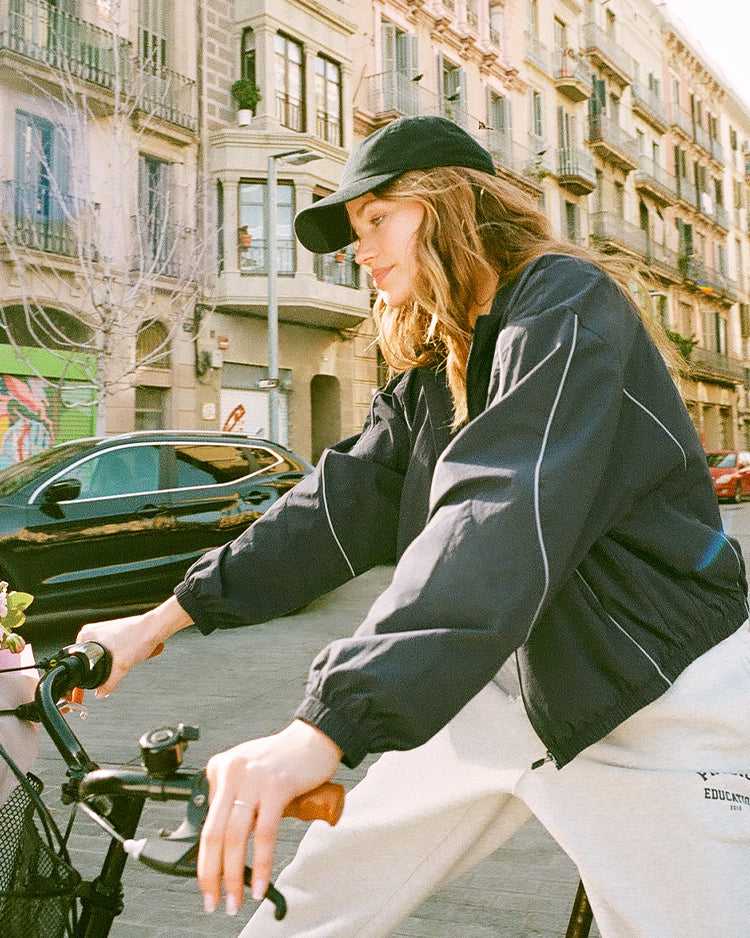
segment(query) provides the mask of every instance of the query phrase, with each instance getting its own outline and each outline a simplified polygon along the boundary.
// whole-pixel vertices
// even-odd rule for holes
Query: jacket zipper
[[[539,768],[548,762],[552,762],[556,766],[557,764],[555,758],[552,753],[547,750],[545,757],[532,762],[531,766],[531,770],[535,770]]]

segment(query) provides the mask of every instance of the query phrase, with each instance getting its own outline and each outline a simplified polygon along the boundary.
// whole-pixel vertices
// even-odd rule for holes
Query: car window
[[[97,455],[75,467],[72,475],[81,482],[81,490],[78,499],[106,497],[156,491],[159,487],[159,451],[156,446],[138,445],[109,450]]]
[[[707,453],[708,466],[715,468],[733,468],[736,466],[737,454],[733,452],[729,453]]]
[[[40,475],[54,469],[88,450],[92,444],[90,440],[84,440],[73,443],[62,444],[7,467],[0,472],[0,497],[7,496],[33,480]]]
[[[177,474],[177,486],[181,488],[229,483],[248,476],[257,471],[258,467],[249,448],[235,445],[191,443],[175,447]]]

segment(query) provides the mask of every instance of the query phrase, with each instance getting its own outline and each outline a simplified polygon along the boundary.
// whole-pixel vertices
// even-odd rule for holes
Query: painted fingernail
[[[212,895],[206,894],[203,898],[203,904],[205,913],[212,914],[215,910],[216,906],[216,902]]]
[[[225,908],[227,916],[235,916],[238,911],[238,904],[236,899],[234,895],[228,894],[225,899]]]
[[[267,891],[268,887],[268,883],[261,881],[253,885],[252,892],[252,896],[254,900],[259,902],[263,900]]]

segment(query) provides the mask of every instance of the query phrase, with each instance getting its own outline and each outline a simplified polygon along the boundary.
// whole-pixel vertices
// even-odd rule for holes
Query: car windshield
[[[68,443],[53,447],[20,462],[7,467],[0,472],[0,497],[4,497],[16,491],[40,475],[56,468],[67,461],[90,450],[92,446],[92,440],[80,440],[73,443]]]
[[[713,468],[733,468],[736,466],[737,458],[737,454],[733,452],[727,453],[715,452],[706,454],[708,465]]]

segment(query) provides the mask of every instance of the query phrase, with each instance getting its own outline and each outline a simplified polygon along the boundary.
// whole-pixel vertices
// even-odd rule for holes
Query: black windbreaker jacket
[[[663,362],[633,306],[609,277],[587,261],[551,254],[531,263],[515,281],[498,290],[491,312],[477,320],[467,373],[470,420],[456,435],[450,434],[451,403],[442,377],[421,368],[403,375],[376,395],[363,432],[326,452],[315,470],[238,539],[197,562],[174,592],[203,632],[261,621],[296,608],[377,564],[398,561],[390,584],[352,637],[332,642],[315,660],[298,717],[316,725],[340,745],[350,766],[371,752],[415,747],[428,739],[495,675],[505,660],[515,652],[524,703],[533,726],[559,767],[665,691],[688,664],[737,629],[747,617],[745,570],[739,545],[725,534],[699,437]]]

